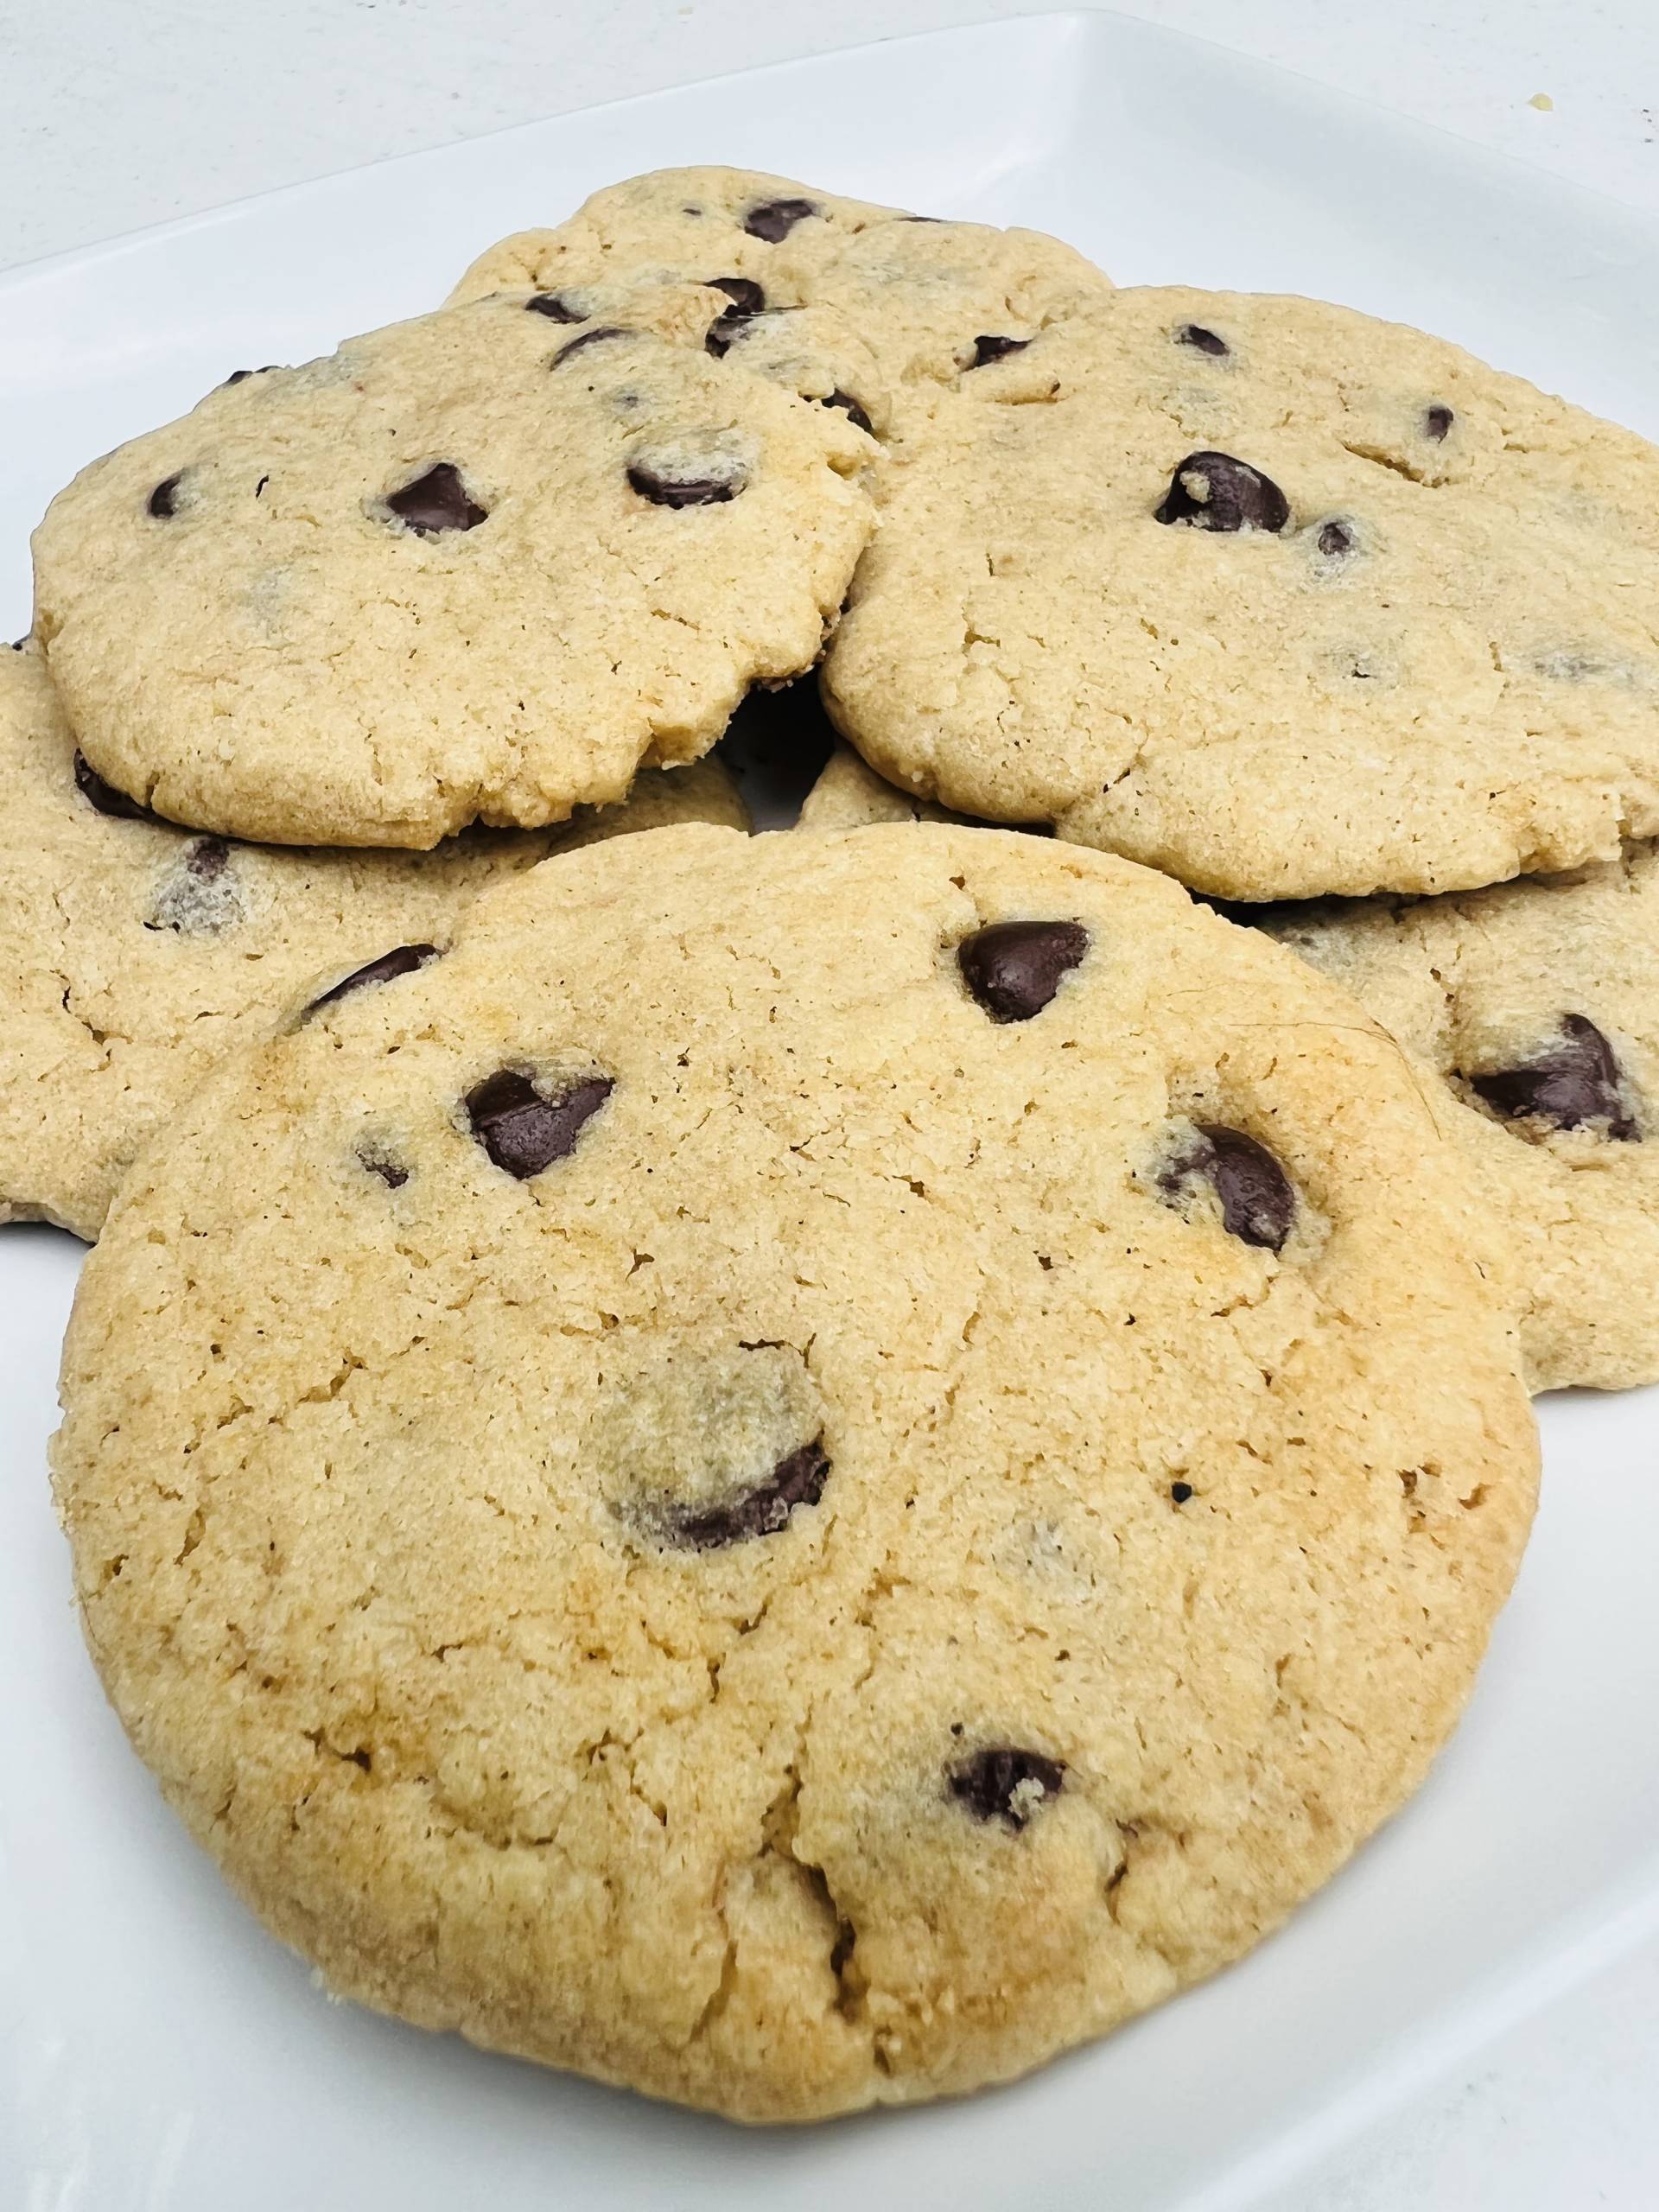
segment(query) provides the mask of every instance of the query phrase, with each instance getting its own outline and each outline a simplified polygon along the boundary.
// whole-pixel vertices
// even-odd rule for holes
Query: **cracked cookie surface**
[[[1259,925],[1339,982],[1421,1061],[1438,1119],[1469,1155],[1495,1236],[1488,1263],[1512,1295],[1532,1385],[1620,1388],[1659,1378],[1659,847],[1632,843],[1617,861],[1552,878],[1530,879],[1460,895],[1407,903],[1380,900],[1268,907]]]
[[[9,798],[0,832],[0,989],[7,1011],[0,1033],[0,1219],[44,1217],[95,1237],[123,1173],[139,1148],[225,1052],[296,1014],[309,996],[394,947],[447,941],[456,915],[478,890],[556,854],[607,836],[696,819],[743,827],[746,814],[729,775],[715,762],[640,774],[626,800],[544,833],[467,833],[423,855],[257,848],[199,836],[144,815],[100,780],[77,753],[37,650],[0,651],[0,753]]]
[[[451,298],[462,302],[502,289],[536,287],[562,311],[590,311],[613,285],[645,277],[725,286],[733,299],[732,329],[751,316],[788,326],[803,314],[829,315],[841,345],[821,347],[818,358],[848,362],[836,380],[886,434],[884,395],[872,389],[865,360],[891,385],[925,385],[1024,346],[1040,330],[1110,290],[1109,280],[1077,250],[1041,232],[933,219],[828,194],[795,181],[728,168],[656,171],[600,190],[563,225],[516,234],[489,248],[465,273]],[[781,344],[781,330],[763,342]]]
[[[895,442],[881,489],[882,518],[821,675],[830,714],[875,767],[895,782],[977,817],[1054,822],[1060,836],[1155,864],[1200,890],[1243,899],[1459,889],[1614,856],[1622,836],[1659,832],[1659,455],[1650,445],[1421,334],[1309,300],[1170,289],[1120,290],[957,378]]]
[[[35,537],[37,625],[80,750],[110,783],[172,818],[216,832],[279,842],[427,847],[473,822],[536,827],[621,798],[639,766],[681,765],[709,749],[750,682],[779,682],[814,663],[874,518],[863,477],[879,448],[846,411],[780,385],[776,358],[710,355],[702,336],[725,296],[684,284],[633,287],[612,313],[570,324],[549,319],[524,293],[502,295],[354,339],[326,359],[250,376],[209,396],[188,416],[96,461],[54,500]]]
[[[91,1650],[137,1749],[240,1892],[343,1993],[482,2043],[748,2119],[798,2119],[1001,2080],[1116,2024],[1249,1948],[1414,1788],[1462,1706],[1531,1515],[1535,1440],[1510,1338],[1462,1246],[1459,1185],[1396,1049],[1314,970],[1120,860],[1006,833],[908,823],[804,840],[683,829],[570,857],[477,901],[445,956],[355,991],[219,1071],[137,1166],[86,1268],[67,1347],[55,1471]]]
[[[1484,1266],[1516,1313],[1525,1370],[1532,1388],[1623,1388],[1659,1379],[1659,1135],[1652,1103],[1659,1095],[1659,847],[1630,843],[1617,861],[1436,899],[1338,900],[1225,906],[1227,918],[1262,930],[1343,984],[1415,1059],[1425,1100],[1446,1137],[1466,1153],[1478,1197],[1467,1218]],[[843,745],[833,753],[800,810],[801,830],[843,830],[880,822],[945,818],[938,806],[889,785]]]

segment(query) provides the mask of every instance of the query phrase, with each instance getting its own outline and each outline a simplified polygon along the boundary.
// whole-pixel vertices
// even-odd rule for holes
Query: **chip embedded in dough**
[[[550,322],[525,293],[495,296],[356,339],[322,361],[246,378],[89,467],[53,504],[35,539],[38,626],[79,746],[101,776],[175,820],[267,842],[427,847],[471,823],[535,827],[621,798],[639,766],[680,765],[708,751],[750,683],[783,681],[816,660],[874,519],[866,479],[880,448],[849,417],[704,348],[719,295],[686,285],[637,289],[625,321]]]
[[[474,2040],[750,2120],[796,2120],[1002,2080],[1109,2028],[1248,1949],[1405,1799],[1454,1723],[1517,1560],[1532,1507],[1536,1443],[1500,1305],[1465,1250],[1460,1180],[1396,1047],[1307,966],[1119,860],[1008,833],[911,823],[810,839],[681,829],[572,856],[477,901],[442,959],[349,995],[221,1069],[137,1166],[86,1268],[67,1349],[55,1471],[90,1645],[134,1743],[239,1891],[343,1993]]]
[[[0,1221],[45,1217],[86,1237],[96,1236],[123,1173],[140,1147],[226,1052],[293,1017],[312,994],[389,955],[447,943],[459,912],[479,890],[567,849],[623,832],[700,819],[743,828],[747,818],[729,774],[716,760],[640,775],[626,800],[548,832],[465,834],[425,855],[258,848],[195,835],[145,814],[102,781],[76,752],[37,650],[0,651],[0,755],[8,795],[0,831]]]
[[[1613,1389],[1659,1380],[1659,849],[1650,842],[1630,844],[1618,860],[1553,878],[1527,879],[1465,894],[1416,901],[1327,902],[1267,908],[1261,925],[1342,984],[1416,1057],[1443,1127],[1467,1152],[1490,1235],[1489,1264],[1518,1310],[1527,1370],[1535,1389],[1577,1385]]]
[[[1025,348],[964,372],[906,428],[881,481],[882,518],[822,673],[830,714],[880,772],[961,810],[1007,822],[1052,820],[1060,836],[1160,866],[1198,890],[1240,899],[1455,890],[1614,856],[1621,836],[1659,833],[1659,455],[1650,445],[1419,333],[1313,301],[1173,289],[1123,289],[1039,333]]]

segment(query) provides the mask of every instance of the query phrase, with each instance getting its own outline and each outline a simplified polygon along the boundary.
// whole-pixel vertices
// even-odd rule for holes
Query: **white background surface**
[[[573,108],[772,60],[1027,8],[946,0],[0,0],[0,266],[287,183]],[[1659,213],[1659,8],[1648,0],[1151,0],[1125,11],[1204,35],[1396,108]],[[1477,2212],[1490,2203],[1510,2212],[1650,2211],[1659,2202],[1659,2133],[1652,2093],[1659,2049],[1659,1946],[1649,1943],[1467,2059],[1409,2111],[1383,2115],[1274,2201],[1277,2212]],[[1551,1751],[1540,1745],[1540,1789],[1548,1789]],[[1571,1867],[1552,1866],[1540,1878],[1571,1882]],[[1555,103],[1547,113],[1528,105],[1541,92]],[[563,211],[527,207],[526,221]]]
[[[315,175],[666,86],[904,33],[1039,10],[1053,0],[0,0],[0,267]],[[1124,0],[1122,12],[1219,41],[1659,212],[1659,8],[1648,0]],[[1555,101],[1548,114],[1528,105],[1541,92]]]

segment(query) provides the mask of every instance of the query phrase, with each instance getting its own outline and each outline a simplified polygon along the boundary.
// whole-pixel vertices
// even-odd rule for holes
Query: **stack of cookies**
[[[801,2120],[1006,2080],[1241,1955],[1402,1805],[1456,1723],[1529,1528],[1538,1456],[1529,1389],[1659,1376],[1659,454],[1423,335],[1308,301],[1114,287],[1057,239],[927,219],[729,169],[638,178],[486,253],[442,308],[300,368],[238,372],[188,416],[87,468],[40,526],[34,636],[0,664],[0,725],[15,791],[0,852],[0,1205],[95,1236],[66,1349],[55,1476],[88,1643],[115,1707],[172,1803],[252,1907],[346,1995],[479,2043],[750,2120]]]

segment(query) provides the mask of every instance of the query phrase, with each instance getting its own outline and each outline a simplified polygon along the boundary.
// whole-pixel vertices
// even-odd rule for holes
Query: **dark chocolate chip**
[[[974,356],[968,367],[976,368],[988,365],[1027,348],[1032,340],[1006,335],[980,334],[974,340]]]
[[[597,343],[634,335],[632,332],[619,326],[602,326],[587,331],[567,343],[554,354],[550,367],[557,367],[582,350]]]
[[[1426,409],[1423,416],[1423,432],[1432,442],[1443,442],[1448,434],[1455,419],[1453,410],[1443,404],[1435,404]]]
[[[1065,1771],[1065,1763],[1024,1747],[999,1745],[983,1749],[947,1771],[950,1793],[980,1821],[999,1819],[1014,1834],[1024,1828],[1038,1804],[1060,1794]]]
[[[765,311],[766,303],[763,287],[753,279],[734,276],[713,277],[706,280],[709,285],[725,293],[734,304],[723,314],[739,319],[751,317]]]
[[[1063,976],[1081,962],[1089,945],[1089,935],[1083,925],[1072,920],[1019,920],[988,925],[964,939],[957,947],[958,967],[973,997],[999,1025],[1023,1021],[1039,1013],[1053,998]]]
[[[457,467],[447,461],[441,462],[386,498],[386,505],[414,531],[425,537],[454,531],[468,531],[486,520],[487,511],[474,502],[467,493]]]
[[[212,882],[222,875],[229,865],[231,855],[229,842],[218,836],[204,836],[194,842],[184,855],[183,865],[191,876],[202,882]]]
[[[1170,1487],[1170,1496],[1173,1503],[1179,1505],[1186,1503],[1193,1495],[1192,1486],[1184,1481],[1174,1481]]]
[[[229,388],[251,378],[271,372],[279,365],[267,364],[257,369],[240,368],[232,372],[225,380],[221,388]]]
[[[946,219],[931,215],[906,213],[899,216],[897,219],[903,222],[916,223],[941,224]]]
[[[309,1002],[306,1011],[308,1015],[338,1001],[361,988],[384,983],[415,971],[439,956],[438,948],[429,944],[419,943],[398,946],[356,969]]]
[[[639,462],[629,465],[626,473],[628,483],[638,494],[656,505],[675,509],[731,501],[743,487],[743,480],[739,476],[715,478],[676,478],[665,476]]]
[[[786,198],[759,204],[749,210],[743,221],[743,229],[749,234],[767,243],[780,242],[798,223],[819,213],[816,203],[802,198]]]
[[[820,403],[824,405],[844,411],[854,426],[873,436],[873,425],[868,414],[858,402],[849,395],[837,388]]]
[[[762,1484],[734,1498],[709,1508],[671,1510],[660,1524],[668,1541],[687,1549],[709,1550],[781,1531],[797,1507],[816,1504],[821,1497],[831,1466],[820,1439],[803,1446],[785,1457]]]
[[[366,1139],[356,1147],[356,1155],[360,1165],[391,1189],[401,1188],[409,1179],[409,1169],[377,1142]]]
[[[535,312],[556,323],[575,323],[585,319],[580,311],[572,306],[558,293],[542,292],[533,295],[524,303],[526,310]]]
[[[1230,354],[1230,349],[1226,341],[1213,330],[1194,323],[1189,323],[1178,329],[1174,334],[1177,342],[1213,357],[1224,357]]]
[[[526,1179],[573,1151],[582,1128],[606,1102],[614,1087],[612,1078],[597,1077],[582,1079],[553,1096],[543,1095],[523,1073],[505,1068],[476,1085],[464,1101],[473,1133],[493,1163],[518,1179]]]
[[[73,778],[79,791],[99,812],[114,818],[156,823],[158,819],[149,809],[105,782],[77,750],[73,757]]]
[[[1484,1101],[1506,1119],[1540,1121],[1563,1130],[1605,1122],[1607,1137],[1619,1141],[1638,1141],[1639,1132],[1622,1096],[1621,1070],[1608,1039],[1586,1017],[1572,1013],[1560,1017],[1558,1040],[1545,1044],[1531,1059],[1514,1068],[1471,1075],[1469,1084]]]
[[[1296,1212],[1295,1192],[1280,1163],[1264,1146],[1243,1132],[1221,1124],[1202,1123],[1196,1125],[1192,1139],[1160,1173],[1158,1187],[1167,1196],[1176,1197],[1195,1179],[1208,1182],[1219,1198],[1224,1230],[1246,1243],[1279,1252],[1291,1232]]]
[[[1206,450],[1191,453],[1175,468],[1164,501],[1155,511],[1155,519],[1164,524],[1184,524],[1220,533],[1257,530],[1277,533],[1284,529],[1289,518],[1288,501],[1278,486],[1252,466],[1224,453]]]
[[[1357,543],[1353,532],[1347,524],[1338,519],[1333,519],[1323,524],[1318,534],[1317,543],[1319,553],[1332,557],[1343,557],[1354,550]]]
[[[182,480],[183,472],[180,471],[164,479],[155,486],[149,496],[147,505],[149,515],[157,518],[171,518],[177,513],[177,496]]]

